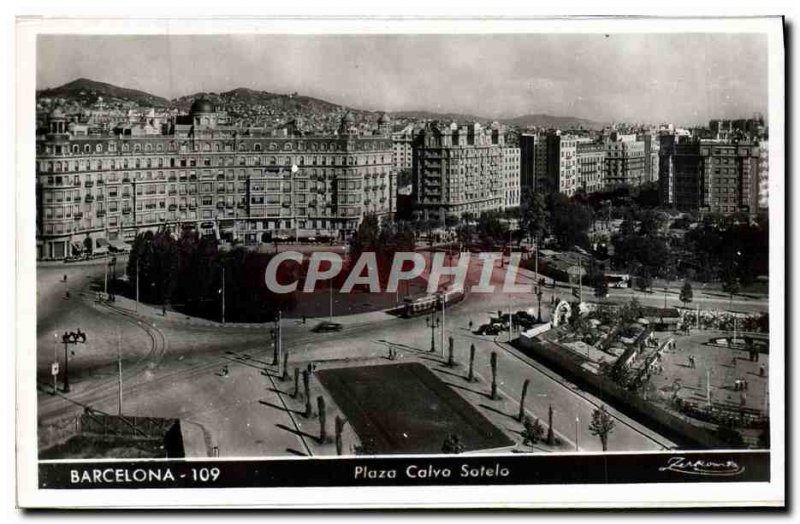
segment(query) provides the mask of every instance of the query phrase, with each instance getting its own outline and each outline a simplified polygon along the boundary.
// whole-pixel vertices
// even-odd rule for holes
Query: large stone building
[[[578,167],[577,160],[577,138],[570,135],[562,135],[559,130],[541,134],[523,134],[520,138],[521,162],[520,171],[521,185],[522,189],[545,194],[559,192],[572,196],[579,187],[577,180]]]
[[[759,201],[759,147],[751,142],[743,142],[712,140],[701,140],[664,134],[661,140],[659,185],[662,203],[684,211],[696,211],[728,214],[736,212],[756,213]]]
[[[37,138],[37,254],[42,259],[61,259],[72,255],[87,245],[102,246],[110,241],[131,241],[139,231],[167,227],[175,229],[191,228],[226,239],[254,243],[277,236],[343,238],[356,229],[366,213],[385,217],[394,213],[395,177],[391,136],[360,136],[350,113],[344,116],[337,136],[311,136],[299,134],[297,129],[279,136],[264,130],[231,126],[207,99],[195,100],[190,113],[164,126],[160,134],[142,134],[118,129],[114,134],[78,136],[71,133],[65,115],[57,109],[50,114],[47,128]]]
[[[587,138],[579,138],[577,141],[576,151],[578,167],[577,180],[578,188],[587,193],[598,192],[603,190],[605,186],[604,180],[606,151],[604,143]]]
[[[538,185],[537,173],[540,176],[546,172],[546,141],[544,135],[527,133],[523,133],[520,137],[520,182],[522,191],[536,192],[543,190]]]
[[[414,137],[412,177],[415,212],[417,216],[430,220],[438,220],[444,224],[447,216],[460,217],[465,213],[477,215],[485,211],[501,209],[504,205],[503,166],[504,135],[499,128],[486,129],[476,123],[468,125],[444,125],[436,122],[426,124]]]
[[[758,206],[760,210],[766,210],[769,206],[769,144],[767,140],[759,142],[759,175]]]
[[[636,135],[618,135],[614,134],[606,143],[606,159],[605,184],[607,188],[625,184],[636,188],[646,181],[645,170],[645,142],[637,140]]]
[[[638,140],[644,143],[644,170],[642,183],[657,183],[659,172],[659,148],[660,150],[659,136],[651,133],[646,133],[638,136]]]
[[[503,147],[502,152],[503,190],[504,196],[503,208],[512,208],[520,206],[521,189],[520,182],[520,149],[517,147]]]

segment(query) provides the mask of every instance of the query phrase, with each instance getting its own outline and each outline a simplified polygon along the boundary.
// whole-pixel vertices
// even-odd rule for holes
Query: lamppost
[[[446,327],[445,316],[445,298],[443,293],[437,293],[437,301],[441,306],[441,346],[442,356],[444,359],[445,353],[445,331]]]
[[[436,316],[436,305],[435,303],[432,309],[430,317],[426,319],[426,324],[431,330],[431,345],[430,352],[435,352],[435,331],[441,324],[440,320]]]
[[[668,288],[666,287],[664,287],[664,309],[668,308],[667,307],[667,298]]]
[[[84,333],[79,328],[74,332],[65,332],[62,336],[62,342],[64,345],[64,381],[63,392],[67,394],[70,390],[69,381],[68,364],[69,350],[68,348],[70,344],[85,343],[87,338],[86,334]]]
[[[537,299],[538,303],[537,322],[541,324],[542,323],[541,308],[541,301],[543,293],[541,286],[542,285],[537,285],[536,292]]]
[[[225,325],[225,307],[226,303],[225,296],[225,268],[223,264],[221,267],[221,287],[220,291],[221,297],[221,323]]]

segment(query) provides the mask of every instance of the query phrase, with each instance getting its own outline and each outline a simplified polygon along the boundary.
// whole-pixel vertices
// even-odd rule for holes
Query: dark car
[[[479,335],[497,335],[503,331],[503,327],[501,325],[494,323],[487,323],[489,324],[484,324],[480,326],[476,332]]]
[[[333,322],[326,321],[318,324],[310,330],[316,333],[338,332],[342,330],[343,328],[342,324]]]

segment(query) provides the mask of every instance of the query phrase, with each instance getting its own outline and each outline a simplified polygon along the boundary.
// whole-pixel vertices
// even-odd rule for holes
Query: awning
[[[71,244],[72,249],[79,252],[84,250],[84,246],[83,242],[79,241],[72,241]]]
[[[96,243],[97,247],[108,247],[109,243],[107,239],[103,238],[98,238],[97,240],[96,238]]]
[[[125,242],[118,239],[108,240],[109,245],[112,250],[126,252],[131,250],[131,246]]]

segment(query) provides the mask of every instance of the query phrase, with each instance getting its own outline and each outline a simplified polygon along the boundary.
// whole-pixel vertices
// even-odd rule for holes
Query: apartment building
[[[337,136],[313,136],[284,133],[282,137],[264,130],[231,126],[207,99],[194,101],[190,114],[178,117],[158,134],[141,134],[120,129],[105,135],[72,135],[67,117],[58,108],[49,115],[47,127],[37,138],[37,254],[40,259],[63,259],[79,252],[87,239],[96,244],[114,240],[130,241],[141,231],[168,227],[177,230],[191,228],[226,239],[255,243],[280,235],[302,238],[315,237],[346,238],[368,213],[387,218],[394,212],[395,175],[391,136],[360,136],[351,113],[344,116]]]

